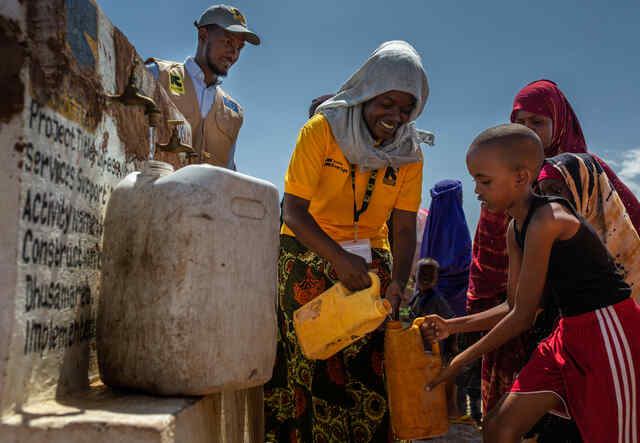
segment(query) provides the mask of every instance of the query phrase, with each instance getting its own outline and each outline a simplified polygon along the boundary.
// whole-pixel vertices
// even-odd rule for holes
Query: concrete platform
[[[197,443],[249,441],[261,441],[262,421],[246,405],[255,404],[251,397],[261,396],[261,389],[219,394],[203,397],[168,398],[156,397],[115,390],[100,384],[92,387],[87,391],[67,397],[26,406],[17,413],[2,417],[0,424],[0,440],[4,443],[78,443],[82,442],[101,443],[113,442],[132,443]],[[245,414],[225,413],[235,408],[246,410]],[[243,423],[232,423],[240,415]],[[238,431],[243,429],[243,435],[237,435]]]

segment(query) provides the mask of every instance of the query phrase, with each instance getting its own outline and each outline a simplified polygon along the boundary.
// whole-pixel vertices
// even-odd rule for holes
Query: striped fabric
[[[580,154],[564,153],[546,160],[550,164],[560,172],[573,197],[576,209],[594,228],[615,260],[626,281],[632,287],[632,295],[636,301],[640,301],[640,238],[632,224],[626,209],[599,162],[591,155],[586,153]]]
[[[638,438],[637,428],[638,424],[637,409],[637,394],[635,365],[628,340],[617,313],[612,306],[596,310],[596,314],[604,342],[612,378],[617,406],[617,443],[638,443]]]
[[[506,246],[506,233],[510,219],[506,213],[498,213],[490,211],[483,207],[474,238],[472,250],[472,261],[470,269],[470,277],[468,295],[468,309],[471,313],[475,313],[474,302],[489,299],[499,299],[506,291],[507,286],[508,258]]]

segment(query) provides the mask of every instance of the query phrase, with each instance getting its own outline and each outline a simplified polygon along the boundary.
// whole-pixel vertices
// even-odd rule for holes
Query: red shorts
[[[517,394],[552,392],[561,399],[562,408],[550,412],[565,418],[571,418],[575,420],[585,442],[601,442],[638,443],[638,429],[640,425],[638,410],[638,399],[640,391],[640,308],[631,298],[614,305],[581,315],[561,319],[558,326],[548,338],[541,342],[529,361],[519,374],[510,392]]]

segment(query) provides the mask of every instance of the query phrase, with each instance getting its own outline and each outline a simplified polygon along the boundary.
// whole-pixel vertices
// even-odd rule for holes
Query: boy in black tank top
[[[489,129],[475,138],[467,153],[467,166],[476,183],[477,198],[490,210],[507,211],[513,218],[507,233],[509,260],[508,297],[505,303],[482,313],[446,320],[438,316],[429,316],[422,326],[424,340],[441,340],[454,333],[491,329],[483,338],[453,359],[430,384],[427,389],[454,376],[466,365],[483,354],[493,350],[530,328],[536,317],[545,285],[549,286],[562,315],[557,328],[538,347],[516,380],[511,390],[488,415],[483,426],[485,442],[516,442],[547,412],[575,420],[585,442],[637,442],[640,423],[637,412],[640,387],[640,309],[630,297],[631,292],[603,243],[590,225],[564,199],[538,196],[533,193],[532,187],[544,160],[541,142],[535,133],[522,125],[510,124]]]

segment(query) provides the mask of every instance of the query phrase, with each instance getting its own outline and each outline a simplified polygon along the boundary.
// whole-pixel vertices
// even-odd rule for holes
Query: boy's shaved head
[[[542,144],[539,138],[535,132],[523,125],[517,124],[504,124],[486,130],[476,137],[467,151],[467,160],[476,155],[498,155],[501,160],[509,167],[515,170],[523,168],[529,170],[533,177],[537,177],[544,160],[544,152]]]

